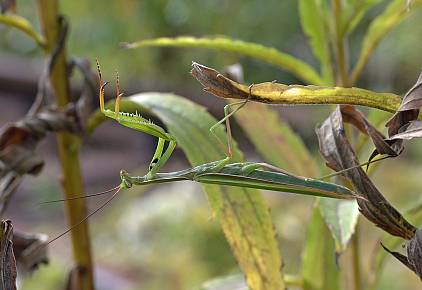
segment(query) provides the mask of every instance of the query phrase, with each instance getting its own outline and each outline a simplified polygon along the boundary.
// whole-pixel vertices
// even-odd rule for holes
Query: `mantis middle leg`
[[[226,147],[225,143],[223,142],[215,132],[215,128],[224,122],[226,123],[227,141],[227,150],[225,150],[226,157],[216,164],[215,171],[219,171],[226,165],[230,163],[233,157],[232,148],[232,136],[230,122],[230,117],[245,106],[248,101],[249,101],[253,84],[249,86],[249,96],[246,100],[228,104],[224,108],[224,112],[225,116],[219,121],[210,128],[210,131],[217,140],[222,148]],[[236,107],[234,110],[231,110],[231,107]]]

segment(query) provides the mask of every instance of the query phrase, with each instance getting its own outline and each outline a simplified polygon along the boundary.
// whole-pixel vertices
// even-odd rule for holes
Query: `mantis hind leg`
[[[244,107],[249,100],[251,96],[251,92],[253,85],[249,86],[249,97],[245,100],[229,104],[224,107],[224,112],[225,116],[210,128],[210,131],[216,139],[221,147],[224,148],[225,153],[226,157],[216,164],[215,171],[219,171],[226,165],[230,163],[233,157],[232,146],[232,136],[230,122],[230,117],[238,111]],[[227,148],[224,141],[222,141],[220,137],[215,133],[215,129],[224,122],[226,123]],[[232,107],[237,107],[233,110],[231,110]]]

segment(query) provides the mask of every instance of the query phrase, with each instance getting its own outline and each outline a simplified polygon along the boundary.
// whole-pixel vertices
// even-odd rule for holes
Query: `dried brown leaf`
[[[17,276],[16,263],[13,251],[13,245],[12,241],[13,235],[13,227],[11,221],[7,220],[1,222],[1,226],[0,249],[0,273],[1,277],[0,282],[0,290],[16,290],[16,280]]]
[[[418,229],[415,234],[413,238],[408,242],[407,247],[407,257],[402,254],[397,252],[391,251],[383,245],[382,245],[385,250],[396,258],[412,271],[422,280],[422,229]]]
[[[408,257],[407,258],[409,262],[412,266],[415,272],[419,277],[422,281],[422,229],[418,229],[416,232],[415,236],[410,240],[407,246],[407,253]]]
[[[411,121],[409,125],[404,131],[394,135],[389,138],[390,139],[392,140],[401,139],[409,140],[415,138],[421,138],[422,136],[422,121]]]
[[[44,162],[35,152],[37,145],[45,136],[48,132],[65,131],[76,133],[81,132],[81,126],[75,106],[69,106],[65,111],[61,111],[56,108],[46,108],[32,116],[26,116],[25,118],[14,123],[8,124],[1,128],[0,133],[0,216],[1,216],[11,196],[21,181],[22,177],[26,174],[36,175],[42,170]]]
[[[375,186],[361,167],[352,148],[345,135],[342,116],[339,105],[316,131],[319,141],[320,150],[327,162],[327,165],[337,171],[349,169],[343,173],[346,178],[350,180],[354,187],[356,192],[360,194],[363,198],[357,200],[361,213],[376,225],[392,235],[399,236],[408,240],[414,236],[416,228],[407,221],[384,197]]]
[[[421,73],[416,83],[405,95],[398,110],[397,111],[390,120],[386,123],[386,127],[388,127],[388,132],[390,137],[399,133],[401,128],[406,125],[410,122],[417,119],[419,113],[419,109],[422,105],[422,73]]]
[[[40,264],[44,264],[48,263],[47,252],[47,248],[48,236],[40,234],[25,234],[27,233],[16,232],[13,237],[13,245],[16,259],[18,263],[20,271],[22,270],[23,273],[30,273],[36,269],[37,269]]]
[[[392,251],[388,249],[385,245],[381,243],[381,245],[385,251],[392,255],[403,264],[411,270],[414,271],[414,270],[413,266],[409,263],[407,256],[404,255],[398,252]]]
[[[368,135],[372,140],[376,148],[376,154],[386,154],[392,156],[396,156],[400,154],[403,150],[402,146],[398,146],[400,147],[390,145],[391,141],[389,143],[385,136],[372,125],[366,118],[363,113],[354,107],[349,105],[344,105],[346,106],[341,106],[341,111],[344,122],[352,123],[356,128],[364,134]]]

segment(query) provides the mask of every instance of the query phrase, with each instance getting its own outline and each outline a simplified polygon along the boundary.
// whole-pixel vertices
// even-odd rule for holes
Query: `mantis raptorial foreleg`
[[[149,166],[149,171],[147,174],[147,180],[153,179],[156,174],[161,168],[168,160],[177,145],[176,141],[174,140],[170,140],[168,144],[167,148],[164,153],[162,153],[165,140],[161,138],[159,138],[158,144],[152,160]]]
[[[157,125],[139,115],[138,113],[128,113],[120,111],[120,100],[123,94],[120,90],[119,78],[117,73],[116,80],[116,98],[114,111],[105,108],[104,99],[104,88],[107,83],[103,81],[98,60],[97,61],[97,67],[100,79],[100,91],[99,98],[101,111],[104,115],[117,121],[121,124],[125,126],[154,136],[158,138],[158,143],[151,162],[150,161],[149,170],[146,176],[147,179],[153,179],[161,168],[167,161],[171,155],[177,144],[175,139],[163,129]],[[168,145],[164,152],[165,142],[168,141]]]

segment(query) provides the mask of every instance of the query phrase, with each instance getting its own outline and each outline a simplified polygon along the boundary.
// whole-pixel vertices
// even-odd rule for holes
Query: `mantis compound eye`
[[[120,171],[121,182],[120,187],[124,189],[126,189],[131,188],[133,184],[129,175],[127,171],[123,170]]]

